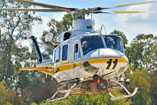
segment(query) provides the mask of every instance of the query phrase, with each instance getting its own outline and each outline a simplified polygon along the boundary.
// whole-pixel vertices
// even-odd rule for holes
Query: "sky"
[[[95,20],[95,29],[98,30],[100,29],[101,25],[105,25],[106,30],[108,34],[114,30],[118,30],[124,33],[129,41],[129,43],[139,34],[153,34],[157,36],[157,7],[157,2],[152,4],[147,4],[135,6],[125,7],[118,9],[111,9],[114,10],[122,10],[131,11],[136,10],[149,12],[147,11],[155,11],[156,13],[152,13],[134,14],[97,14],[93,15],[93,19]],[[132,3],[144,2],[149,1],[153,1],[151,0],[34,0],[34,1],[43,3],[61,6],[78,8],[82,9],[83,8],[105,7],[112,7],[118,5]],[[47,24],[48,21],[53,18],[59,21],[61,21],[65,13],[43,13],[39,12],[41,13],[37,13],[37,15],[42,17],[43,21],[42,24],[34,26],[33,27],[32,31],[35,36],[39,37],[41,36],[43,31],[48,29]]]

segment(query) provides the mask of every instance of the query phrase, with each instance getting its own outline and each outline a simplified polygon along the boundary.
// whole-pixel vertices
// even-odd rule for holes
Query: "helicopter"
[[[95,32],[94,25],[94,20],[90,19],[84,19],[75,19],[72,24],[72,29],[66,31],[58,35],[57,39],[55,41],[52,33],[48,33],[45,37],[45,41],[52,44],[54,47],[52,58],[47,60],[44,60],[35,36],[26,36],[25,39],[31,39],[34,45],[38,61],[37,67],[24,67],[19,69],[23,71],[26,70],[36,70],[44,73],[51,76],[55,82],[56,80],[57,86],[53,88],[57,88],[57,91],[47,100],[51,102],[54,101],[66,98],[71,94],[97,94],[108,93],[111,97],[112,100],[117,100],[134,96],[137,92],[138,88],[135,88],[132,94],[123,84],[129,84],[130,80],[126,78],[124,73],[127,69],[129,64],[128,59],[125,54],[125,51],[122,38],[115,34],[102,34],[100,30]],[[11,0],[13,1],[30,4],[30,5],[41,6],[47,9],[40,9],[18,8],[0,8],[0,10],[19,11],[24,11],[47,12],[69,12],[89,14],[111,14],[142,13],[146,13],[143,11],[112,11],[110,12],[102,10],[114,9],[118,8],[131,6],[157,2],[157,1],[153,1],[138,3],[119,5],[112,7],[100,7],[84,9],[72,8],[52,5],[41,3],[25,0]],[[113,96],[112,92],[120,89],[124,89],[127,94],[122,96]]]

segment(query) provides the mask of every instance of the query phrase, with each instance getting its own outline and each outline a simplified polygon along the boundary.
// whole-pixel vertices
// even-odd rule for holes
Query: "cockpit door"
[[[79,45],[78,40],[75,44],[74,42],[74,58],[73,56],[74,61],[77,60],[79,60],[81,58],[81,54],[80,43]]]
[[[73,59],[74,69],[79,61],[80,61],[82,53],[81,55],[81,49],[79,41],[75,41],[77,42],[74,42],[73,49],[74,47],[73,52]]]

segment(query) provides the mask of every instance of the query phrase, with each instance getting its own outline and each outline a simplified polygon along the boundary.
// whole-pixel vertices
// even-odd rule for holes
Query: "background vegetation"
[[[157,77],[157,36],[150,34],[140,34],[135,37],[132,42],[128,45],[128,41],[124,33],[117,30],[115,30],[112,32],[122,36],[124,43],[126,47],[126,54],[129,59],[130,66],[126,72],[126,76],[131,79],[131,83],[127,86],[132,92],[135,87],[139,87],[137,94],[133,97],[126,99],[115,101],[110,100],[110,96],[108,94],[92,95],[73,95],[63,100],[58,101],[51,103],[42,100],[45,100],[52,95],[54,91],[53,88],[54,82],[49,79],[51,78],[47,78],[44,74],[33,71],[19,71],[18,69],[25,66],[27,67],[31,67],[36,65],[36,58],[33,48],[30,52],[28,47],[23,47],[16,42],[20,40],[19,35],[20,34],[28,35],[31,30],[31,26],[34,24],[39,24],[42,20],[38,17],[32,12],[17,12],[1,11],[0,14],[0,75],[0,105],[66,105],[126,105],[157,105],[157,81],[156,83]],[[69,29],[72,23],[73,17],[71,14],[66,14],[62,21],[57,21],[53,19],[47,24],[50,28],[50,32],[57,36],[60,33],[64,31]],[[13,2],[9,2],[6,0],[0,0],[0,7],[29,7],[29,5]],[[52,53],[52,46],[49,46],[44,49],[47,51],[44,55],[45,58],[49,58]],[[124,94],[124,91],[118,91],[113,94],[117,95]],[[43,44],[47,45],[42,38],[42,46]],[[43,36],[48,32],[44,31]]]

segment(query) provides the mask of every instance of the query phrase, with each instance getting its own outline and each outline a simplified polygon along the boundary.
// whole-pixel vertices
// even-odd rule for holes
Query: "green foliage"
[[[154,71],[150,73],[151,78],[150,85],[151,83],[150,91],[150,95],[151,101],[152,99],[151,105],[155,105],[157,102],[157,81],[156,83],[157,79],[157,71]]]
[[[33,102],[33,103],[30,104],[32,105],[39,105]]]
[[[130,84],[128,87],[129,89],[133,91],[133,89],[137,87],[139,88],[137,94],[135,96],[131,97],[131,99],[133,103],[133,105],[150,105],[152,101],[151,102],[150,93],[151,90],[150,89],[152,84],[151,83],[152,79],[151,81],[151,77],[150,73],[146,72],[148,71],[144,69],[140,70],[135,70],[137,71],[132,73],[134,74],[132,74],[128,71],[126,74],[127,77],[131,79]]]
[[[131,101],[126,99],[124,99],[117,101],[111,101],[110,96],[107,94],[101,94],[97,95],[73,95],[68,97],[68,98],[61,100],[53,102],[54,103],[44,102],[40,103],[40,105],[123,105],[121,104],[126,105],[130,105],[131,103]],[[116,94],[115,92],[115,95],[119,95],[121,94],[117,92]]]
[[[150,71],[152,71],[157,70],[157,66],[155,62],[157,62],[157,58],[156,60],[157,54],[156,46],[157,44],[157,36],[155,36],[151,34],[146,35],[142,34],[139,35],[135,37],[137,38],[134,38],[130,45],[130,47],[127,47],[126,50],[126,54],[129,60],[129,63],[132,65],[134,65],[134,70],[136,69],[140,69],[144,68]]]
[[[11,105],[16,104],[16,105],[20,104],[17,102],[18,98],[16,95],[16,91],[11,91],[9,88],[5,87],[5,81],[1,81],[0,84],[0,105]]]
[[[33,26],[34,21],[39,22],[40,20],[40,18],[36,17],[33,12],[19,12],[5,11],[1,11],[0,14],[0,20],[1,18],[0,25],[1,29],[0,30],[0,51],[1,55],[0,60],[0,65],[1,69],[0,74],[0,81],[3,80],[7,81],[6,82],[6,85],[11,88],[15,88],[15,85],[18,85],[14,82],[18,80],[17,76],[18,74],[18,69],[23,65],[28,64],[28,61],[31,61],[29,57],[32,55],[29,51],[28,53],[28,48],[24,47],[18,46],[18,43],[15,41],[19,39],[19,33],[27,34],[28,36],[28,30],[29,32],[32,24]],[[29,7],[30,5],[19,3],[18,3],[14,1],[3,0],[1,1],[0,2],[0,6],[1,8],[6,7],[4,8],[9,8],[20,7],[18,8],[25,7]]]
[[[24,47],[18,43],[19,37],[19,33],[25,35],[31,34],[28,32],[31,31],[31,27],[35,22],[36,24],[41,22],[41,19],[34,14],[34,12],[22,12],[18,11],[14,12],[10,11],[1,11],[0,14],[0,39],[0,81],[5,80],[5,85],[7,88],[8,89],[14,89],[17,94],[21,96],[21,95],[24,97],[13,99],[15,100],[17,99],[19,103],[24,104],[25,99],[26,99],[24,95],[22,95],[22,90],[27,87],[30,83],[32,83],[37,80],[35,76],[34,77],[35,73],[33,72],[20,72],[19,69],[20,68],[23,66],[28,66],[26,67],[33,66],[31,67],[35,66],[34,62],[35,57],[33,52],[29,52],[27,47]],[[20,3],[18,3],[14,1],[6,0],[1,0],[0,3],[0,8],[17,8],[15,7],[22,8],[27,8],[31,5]],[[13,103],[16,105],[18,105],[18,103]]]

